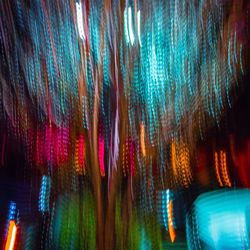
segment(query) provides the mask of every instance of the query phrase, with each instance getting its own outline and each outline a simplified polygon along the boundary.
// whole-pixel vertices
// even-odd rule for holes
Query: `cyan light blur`
[[[200,249],[207,249],[222,250],[226,249],[230,250],[245,249],[249,249],[250,245],[250,222],[249,218],[250,210],[250,189],[224,189],[202,194],[196,199],[190,212],[187,216],[186,224],[187,228],[187,241],[189,250]]]

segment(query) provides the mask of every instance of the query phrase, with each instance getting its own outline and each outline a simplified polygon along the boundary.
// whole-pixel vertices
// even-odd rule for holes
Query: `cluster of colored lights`
[[[35,133],[40,132],[42,126],[47,128],[42,133],[50,145],[59,139],[49,138],[57,135],[49,132],[50,128],[67,128],[77,134],[85,129],[91,131],[94,127],[94,109],[100,107],[97,118],[103,129],[99,139],[100,148],[99,159],[107,152],[108,148],[112,148],[111,161],[115,168],[118,154],[120,132],[118,128],[122,121],[128,119],[127,135],[134,138],[141,147],[142,155],[145,156],[147,146],[158,147],[165,143],[170,143],[173,137],[180,137],[187,142],[200,136],[205,128],[207,118],[218,123],[223,112],[232,101],[229,92],[239,72],[244,74],[243,47],[236,30],[230,22],[227,27],[223,26],[224,19],[223,4],[217,2],[208,4],[204,0],[198,4],[194,1],[177,4],[175,0],[167,3],[131,4],[123,7],[116,5],[109,8],[105,5],[103,15],[96,10],[102,7],[101,3],[91,3],[76,1],[74,7],[65,1],[63,9],[49,3],[45,5],[37,0],[27,12],[25,4],[19,5],[20,12],[25,11],[28,21],[26,25],[29,46],[23,50],[21,45],[25,43],[25,38],[19,35],[12,41],[10,37],[6,42],[12,45],[13,54],[7,47],[2,47],[10,56],[2,58],[14,73],[8,78],[3,78],[3,113],[15,131],[28,145],[34,141]],[[123,104],[128,112],[128,117],[120,111]],[[11,86],[18,91],[16,98],[12,95]],[[184,127],[191,131],[191,136],[186,135]],[[101,175],[104,176],[103,164],[101,159]],[[11,28],[5,19],[6,31]],[[36,147],[39,148],[39,142],[45,138],[38,138]],[[51,149],[49,144],[46,154],[51,154]],[[25,53],[20,62],[19,58],[20,53]],[[24,82],[27,87],[28,97],[24,89]],[[67,156],[54,155],[53,159]],[[100,97],[98,103],[94,102],[96,96]],[[35,126],[36,131],[29,131]],[[78,136],[72,136],[71,141]],[[82,40],[78,44],[78,37]],[[18,66],[25,64],[24,68]],[[24,122],[20,117],[25,117]],[[33,112],[31,117],[29,110]],[[53,161],[48,157],[48,161]],[[119,20],[120,15],[123,19]]]

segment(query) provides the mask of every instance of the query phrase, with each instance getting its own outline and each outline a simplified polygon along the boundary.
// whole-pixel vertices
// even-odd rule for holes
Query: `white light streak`
[[[134,35],[132,24],[132,11],[130,6],[128,9],[129,26],[129,34],[131,45],[133,46],[135,38]]]
[[[83,25],[83,21],[82,6],[81,1],[80,3],[76,2],[76,6],[77,18],[77,22],[79,35],[82,40],[85,40],[86,38],[84,31]]]
[[[141,38],[141,13],[139,9],[137,12],[137,30],[139,43],[140,47],[142,47]]]

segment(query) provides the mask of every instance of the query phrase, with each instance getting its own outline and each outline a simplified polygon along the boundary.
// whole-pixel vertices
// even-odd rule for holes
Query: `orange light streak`
[[[182,182],[186,188],[187,187],[188,187],[192,180],[192,176],[190,168],[190,160],[189,151],[187,146],[188,145],[182,142],[179,147],[180,147],[179,152],[179,160],[180,158],[179,165],[180,165],[179,167],[181,172]]]
[[[172,200],[170,200],[168,206],[168,226],[170,238],[172,243],[174,242],[176,237],[176,233],[173,225],[173,204]]]
[[[17,228],[15,222],[12,220],[11,219],[9,223],[8,234],[7,239],[5,247],[5,250],[13,250],[14,248],[16,236]]]
[[[222,150],[220,150],[220,154],[221,170],[223,179],[226,186],[231,187],[232,185],[229,177],[227,165],[226,156],[226,152]]]
[[[175,178],[177,175],[177,167],[176,152],[176,145],[174,141],[171,143],[171,159],[173,171]]]
[[[85,151],[83,140],[82,138],[78,139],[77,138],[75,145],[75,162],[76,172],[81,175],[86,175],[86,170],[84,165]]]
[[[216,152],[214,153],[215,167],[217,179],[219,183],[219,184],[222,188],[223,184],[220,176],[219,165],[219,160],[218,153]]]
[[[145,140],[145,128],[143,123],[141,123],[140,128],[140,137],[141,151],[143,156],[145,157],[146,155]]]

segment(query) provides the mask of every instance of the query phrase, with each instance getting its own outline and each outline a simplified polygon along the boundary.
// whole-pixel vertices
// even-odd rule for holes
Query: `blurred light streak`
[[[119,155],[119,142],[120,144],[119,135],[119,117],[118,106],[116,109],[115,123],[114,134],[114,145],[113,158],[112,156],[113,160],[113,166],[116,171],[117,169],[117,162]],[[118,95],[117,97],[117,103],[118,101]]]
[[[86,38],[84,31],[83,19],[82,4],[81,2],[77,3],[79,2],[76,2],[76,6],[77,18],[77,23],[78,27],[79,35],[82,40],[85,40]]]
[[[127,7],[125,7],[124,12],[124,30],[125,40],[128,45],[130,43],[130,39],[128,27],[128,20]]]
[[[76,139],[75,146],[75,160],[76,172],[81,175],[83,174],[86,175],[85,160],[85,147],[84,136],[82,135],[81,134],[77,140]]]
[[[142,47],[141,36],[141,12],[139,9],[137,12],[137,26],[138,38],[140,47]]]
[[[232,186],[228,172],[228,169],[226,156],[226,152],[222,150],[220,150],[220,155],[221,169],[222,175],[225,185],[225,186],[230,187]]]
[[[220,166],[218,152],[214,152],[215,168],[216,172],[216,176],[220,187],[224,186],[223,185],[220,175]]]
[[[39,199],[39,211],[44,212],[48,212],[49,210],[50,204],[50,200],[51,182],[51,178],[48,176],[43,175],[42,177],[40,190]]]
[[[169,217],[168,213],[169,213],[168,207],[169,209],[170,194],[170,190],[169,189],[162,191],[161,201],[162,209],[162,214],[164,226],[167,231],[169,228],[168,223],[169,223],[168,219]]]
[[[9,225],[7,239],[5,247],[5,250],[12,250],[14,249],[15,241],[16,237],[17,229],[15,222],[12,220],[10,220]]]
[[[140,126],[140,139],[141,151],[144,158],[146,155],[145,140],[145,127],[143,123],[141,123]]]
[[[128,139],[126,139],[123,145],[122,150],[122,164],[123,172],[123,176],[126,176],[127,175],[128,161]]]
[[[179,152],[179,165],[181,176],[182,182],[184,186],[185,187],[187,188],[190,184],[192,181],[192,177],[190,165],[190,155],[188,147],[186,143],[182,142],[181,142],[179,146],[180,147]]]
[[[174,242],[176,237],[176,233],[174,228],[173,219],[173,204],[172,200],[170,200],[167,206],[168,206],[168,226],[170,238],[172,243]]]
[[[176,144],[174,140],[173,140],[171,144],[171,160],[173,172],[175,177],[177,177],[177,167],[176,152]]]
[[[103,147],[105,147],[104,142],[104,138],[102,134],[100,134],[98,140],[98,156],[100,169],[100,173],[103,178],[105,175],[104,157],[105,148]]]
[[[228,168],[227,164],[226,153],[224,150],[219,150],[219,154],[216,150],[214,153],[214,157],[216,176],[220,187],[221,187],[225,186],[230,187],[232,186],[228,172]]]
[[[133,46],[135,39],[134,35],[133,26],[132,17],[133,19],[132,15],[132,11],[131,7],[128,7],[128,20],[129,28],[128,26],[129,30],[129,36],[132,47]]]

